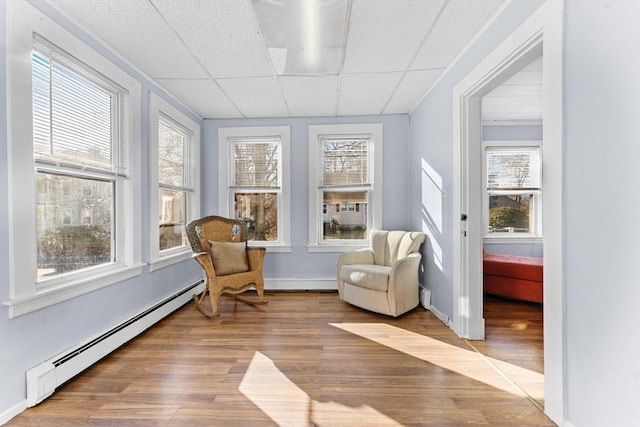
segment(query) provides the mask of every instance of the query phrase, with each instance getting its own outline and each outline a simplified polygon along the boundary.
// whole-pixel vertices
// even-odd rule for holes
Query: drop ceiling
[[[202,118],[249,118],[396,114],[410,112],[447,67],[502,5],[503,0],[85,0],[49,0],[62,12],[105,43]],[[325,8],[344,15],[338,25],[320,24],[320,33],[337,28],[339,33],[329,38],[335,46],[326,60],[331,66],[306,73],[282,67],[282,46],[275,46],[277,39],[265,24],[264,18],[284,29],[306,29],[311,23],[300,24],[293,15],[279,14],[292,4],[296,5],[312,3],[318,14]]]

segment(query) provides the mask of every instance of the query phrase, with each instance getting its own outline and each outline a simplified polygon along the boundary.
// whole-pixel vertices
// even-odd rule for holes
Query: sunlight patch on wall
[[[492,366],[500,367],[501,372],[508,372],[514,376],[526,378],[528,383],[540,385],[533,388],[534,392],[529,392],[530,397],[537,399],[543,398],[544,388],[544,376],[539,373],[502,361],[483,356],[476,351],[468,350],[422,335],[386,324],[380,323],[332,323],[330,325],[378,343],[417,358],[501,390],[520,397],[528,396]]]
[[[325,425],[376,426],[402,426],[399,423],[367,405],[353,408],[333,402],[319,402],[313,399],[277,368],[272,360],[260,352],[255,352],[253,357],[239,387],[240,391],[276,423],[281,426]]]
[[[441,234],[443,229],[442,218],[442,202],[443,192],[442,177],[433,169],[429,163],[422,159],[422,186],[421,199],[426,213],[431,220],[433,225],[439,234]]]

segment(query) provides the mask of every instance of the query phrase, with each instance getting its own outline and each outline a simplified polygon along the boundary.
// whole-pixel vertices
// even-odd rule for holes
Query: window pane
[[[526,194],[524,195],[498,195],[489,197],[489,233],[532,233],[530,218],[533,206],[534,194]]]
[[[487,151],[487,189],[537,189],[540,187],[539,154],[537,149],[507,149],[489,148]]]
[[[183,188],[185,186],[184,171],[185,149],[188,136],[187,134],[174,126],[169,122],[161,118],[159,121],[159,183]]]
[[[244,193],[236,192],[234,195],[234,206],[235,218],[245,221],[248,231],[249,240],[262,241],[278,241],[278,230],[277,193]]]
[[[234,177],[235,181],[233,185],[237,187],[265,187],[270,188],[279,187],[278,165],[280,153],[280,144],[276,142],[267,142],[263,143],[233,143],[234,155]]]
[[[323,171],[323,186],[342,185],[354,185],[369,184],[368,169],[368,140],[364,139],[326,139],[322,141]]]
[[[328,240],[338,239],[359,240],[367,238],[367,223],[368,191],[347,192],[323,191],[323,205],[326,205],[326,212],[322,214],[323,220],[323,239]]]
[[[37,222],[38,252],[37,257],[38,279],[50,277],[60,274],[114,261],[113,240],[113,228],[112,224],[114,187],[114,182],[42,173],[37,173],[38,196],[37,201]]]
[[[161,251],[186,244],[185,237],[186,199],[186,193],[182,191],[177,191],[164,189],[160,189],[159,200],[159,211],[160,215],[159,222],[159,247]]]

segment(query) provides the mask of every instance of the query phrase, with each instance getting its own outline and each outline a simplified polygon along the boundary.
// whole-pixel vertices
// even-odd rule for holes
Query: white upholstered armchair
[[[419,249],[426,237],[423,232],[414,232],[375,230],[370,233],[370,247],[341,254],[337,264],[337,284],[340,298],[349,303],[371,311],[396,317],[416,307],[419,303],[419,293],[418,270],[421,258]]]

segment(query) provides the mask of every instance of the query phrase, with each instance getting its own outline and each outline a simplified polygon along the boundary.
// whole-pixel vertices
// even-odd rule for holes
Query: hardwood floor
[[[555,426],[521,391],[494,369],[494,362],[474,350],[472,345],[496,360],[503,359],[499,345],[491,339],[484,346],[459,339],[440,321],[421,307],[397,319],[366,312],[340,301],[335,293],[267,293],[268,305],[254,308],[225,297],[220,305],[221,317],[211,320],[201,315],[193,304],[188,304],[140,336],[69,382],[43,403],[22,413],[6,425],[13,426],[123,425],[162,426],[260,426],[264,425],[319,426],[453,426],[473,424],[513,426]],[[531,362],[527,352],[518,350],[507,361],[524,365],[527,370],[539,370],[538,362]],[[530,357],[538,357],[538,350],[531,350]],[[542,346],[529,341],[525,346]],[[502,347],[513,353],[504,341]]]

